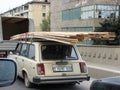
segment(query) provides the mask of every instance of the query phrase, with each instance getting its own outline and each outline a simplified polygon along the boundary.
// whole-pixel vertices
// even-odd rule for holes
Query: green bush
[[[116,18],[112,18],[106,19],[101,23],[100,22],[101,27],[95,30],[95,32],[115,32],[116,36],[115,40],[112,41],[108,40],[102,41],[104,40],[94,40],[94,44],[97,45],[97,44],[102,45],[119,45],[120,43],[120,17]]]

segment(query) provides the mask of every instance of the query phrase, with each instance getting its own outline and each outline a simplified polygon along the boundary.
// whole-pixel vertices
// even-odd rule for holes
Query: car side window
[[[22,45],[20,42],[18,45],[17,43],[17,48],[15,50],[15,54],[20,54],[20,52]]]
[[[31,44],[29,47],[28,56],[29,59],[35,60],[35,46]]]
[[[28,44],[24,44],[23,43],[22,48],[20,53],[21,55],[26,57],[27,55],[27,50]]]

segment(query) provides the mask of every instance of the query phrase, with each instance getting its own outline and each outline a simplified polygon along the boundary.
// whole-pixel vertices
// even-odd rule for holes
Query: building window
[[[27,4],[25,7],[24,5],[24,10],[29,10],[27,9],[29,8]]]
[[[20,7],[19,8],[18,6],[17,11],[20,12]]]
[[[13,11],[11,9],[10,14],[12,17],[13,15]]]
[[[88,6],[79,8],[69,9],[71,10],[66,10],[62,11],[62,20],[68,20],[81,19],[87,19],[94,18],[94,6],[92,5],[93,6]]]
[[[93,6],[89,6],[81,7],[81,19],[89,19],[94,18],[94,6],[92,5]]]
[[[81,19],[89,19],[94,18],[94,11],[88,11],[86,12],[82,12],[81,17]]]
[[[96,5],[95,8],[95,18],[109,18],[118,17],[119,15],[119,6],[113,5]]]
[[[80,19],[81,18],[80,14],[81,16],[81,9],[80,8],[76,8],[72,10],[71,9],[71,13],[70,16],[71,14],[71,19]]]
[[[63,21],[66,20],[83,19],[87,19],[98,18],[109,18],[118,17],[119,15],[119,6],[111,5],[93,5],[89,6],[85,6],[80,8],[70,9],[62,11],[62,19]]]
[[[92,5],[93,6],[89,6],[81,7],[81,11],[93,11],[94,10],[94,6]]]
[[[81,12],[80,8],[76,8],[74,9],[66,10],[62,11],[62,20],[67,20],[80,19],[81,18],[80,13]]]
[[[17,9],[16,7],[14,12],[17,13]]]
[[[42,13],[42,16],[45,17],[46,17],[46,13]]]
[[[69,10],[64,10],[66,11],[62,11],[62,20],[69,20]]]
[[[46,10],[46,5],[42,5],[42,10]]]
[[[23,6],[21,6],[20,9],[20,11],[23,11]]]
[[[66,27],[61,29],[63,30],[61,31],[66,32],[93,32],[93,30],[94,32],[93,27]]]
[[[78,1],[79,0],[62,0],[63,5],[65,3],[66,3]]]
[[[48,2],[48,0],[45,0],[45,2]]]
[[[20,14],[20,16],[23,16],[23,14]]]
[[[28,18],[28,12],[27,12],[22,15],[26,18]]]
[[[66,3],[70,2],[70,0],[62,0],[62,3]]]

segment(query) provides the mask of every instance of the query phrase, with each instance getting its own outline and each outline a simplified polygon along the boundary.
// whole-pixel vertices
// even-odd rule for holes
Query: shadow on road
[[[82,86],[80,87],[77,83],[76,85],[64,84],[48,84],[46,85],[35,85],[31,88],[28,89],[33,90],[85,90]],[[24,80],[20,78],[17,79],[24,84]],[[23,86],[26,88],[24,85]]]
[[[89,89],[85,89],[85,87],[81,85],[75,84],[77,85],[72,85],[68,84],[70,85],[62,84],[55,84],[47,85],[49,84],[45,85],[35,85],[31,88],[26,88],[24,84],[24,80],[20,78],[18,78],[14,84],[12,86],[0,88],[0,90],[87,90]]]

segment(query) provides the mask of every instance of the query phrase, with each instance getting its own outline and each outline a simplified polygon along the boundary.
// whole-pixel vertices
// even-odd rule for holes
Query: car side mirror
[[[14,60],[5,58],[0,58],[0,87],[7,86],[12,84],[16,81],[17,73],[17,66]]]

